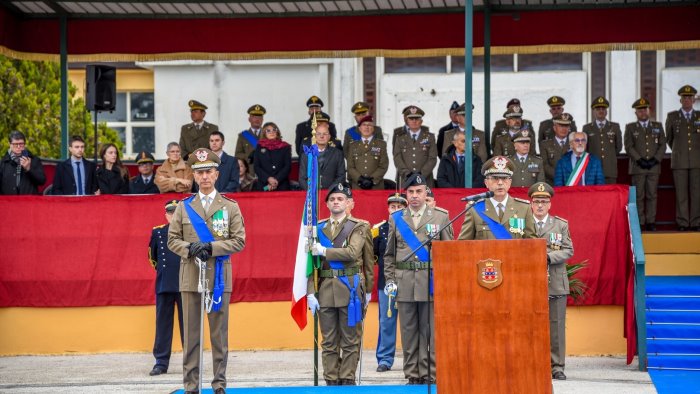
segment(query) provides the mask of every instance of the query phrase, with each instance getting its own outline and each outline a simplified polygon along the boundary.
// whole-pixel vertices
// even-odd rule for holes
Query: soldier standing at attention
[[[565,102],[564,98],[557,96],[552,96],[547,101],[547,103],[550,108],[550,113],[552,118],[541,122],[538,131],[538,140],[540,144],[545,140],[552,139],[554,135],[553,123],[554,119],[563,114]],[[571,116],[569,114],[571,123],[570,127],[571,131],[577,131],[576,125]]]
[[[536,182],[544,182],[544,169],[542,159],[529,153],[531,142],[531,138],[535,137],[527,130],[521,130],[515,136],[513,140],[515,148],[515,154],[509,157],[514,164],[514,172],[511,187],[528,187],[532,185]]]
[[[440,156],[441,160],[450,148],[453,146],[454,136],[458,131],[464,133],[465,133],[465,105],[464,103],[457,108],[455,118],[458,122],[458,126],[452,129],[445,131],[444,135],[445,143],[441,151]],[[479,157],[481,164],[487,160],[488,153],[485,138],[485,132],[472,127],[472,148],[473,154]],[[472,104],[472,113],[475,107]]]
[[[445,132],[458,128],[459,124],[456,117],[459,106],[458,101],[453,101],[449,109],[448,113],[450,120],[450,122],[443,126],[438,130],[437,139],[437,144],[438,152],[444,153],[447,147],[445,145],[451,145],[451,139],[445,139]],[[445,140],[447,143],[445,144]]]
[[[601,159],[606,184],[615,184],[617,181],[617,155],[620,153],[623,146],[622,133],[618,123],[608,121],[607,118],[609,103],[605,97],[599,96],[593,100],[591,107],[595,116],[593,121],[583,126],[583,131],[587,136],[587,148],[588,152]]]
[[[181,128],[179,143],[183,159],[187,160],[191,152],[198,148],[205,148],[209,146],[209,137],[211,132],[219,130],[218,126],[204,121],[208,107],[200,102],[195,100],[191,100],[187,103],[190,108],[190,112],[192,123],[185,124]]]
[[[554,134],[554,138],[540,142],[540,155],[543,161],[545,176],[545,181],[549,184],[554,184],[554,179],[556,166],[560,158],[569,151],[570,147],[568,139],[568,135],[570,131],[571,117],[567,112],[558,116],[553,120]]]
[[[494,156],[504,156],[508,157],[516,153],[515,152],[513,140],[517,134],[519,132],[523,129],[522,124],[522,108],[518,106],[510,106],[503,116],[506,120],[508,128],[507,132],[496,137],[496,140],[492,142]],[[536,150],[534,144],[530,144],[529,151],[530,155],[536,155]]]
[[[386,142],[376,138],[372,116],[367,115],[358,121],[360,133],[360,140],[350,142],[350,145],[346,147],[348,168],[348,180],[350,181],[352,188],[360,188],[366,190],[380,190],[384,188],[384,182],[383,178],[387,171],[389,166],[389,162]]]
[[[247,112],[249,116],[248,121],[250,125],[249,129],[244,130],[238,134],[234,156],[239,159],[248,162],[249,174],[254,175],[254,169],[252,161],[253,153],[262,135],[261,129],[266,111],[264,107],[258,104],[255,104],[248,108]]]
[[[351,108],[356,125],[349,128],[345,131],[345,133],[342,146],[349,147],[350,143],[361,139],[360,131],[359,130],[360,120],[367,116],[371,116],[368,103],[361,101],[354,104]],[[373,139],[383,140],[383,136],[381,127],[374,125]],[[348,150],[346,148],[345,153],[346,159]]]
[[[425,114],[423,110],[415,106],[408,106],[405,112],[408,128],[407,132],[397,137],[393,150],[394,163],[397,173],[397,184],[414,172],[420,172],[425,182],[428,186],[433,186],[433,177],[432,173],[437,161],[437,157],[438,153],[434,134],[422,129],[422,119]]]
[[[509,130],[509,126],[507,124],[507,118],[497,120],[491,133],[491,137],[489,141],[489,148],[492,152],[496,140],[500,135],[508,134]],[[521,129],[526,129],[531,133],[530,135],[534,136],[535,132],[532,125],[532,121],[527,119],[521,119]],[[507,104],[506,108],[507,112],[512,106],[519,106],[522,110],[522,107],[519,99],[513,97]]]

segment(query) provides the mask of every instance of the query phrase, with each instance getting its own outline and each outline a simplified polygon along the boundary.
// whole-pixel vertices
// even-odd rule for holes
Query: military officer
[[[660,164],[665,152],[666,139],[662,123],[649,120],[649,108],[650,104],[647,99],[641,98],[632,103],[638,122],[627,123],[624,134],[624,141],[625,149],[630,158],[629,169],[633,184],[636,188],[636,199],[640,225],[648,231],[656,231],[655,226],[658,184],[661,168]]]
[[[316,131],[316,144],[318,148],[318,180],[320,189],[327,189],[334,184],[345,181],[346,175],[345,161],[341,151],[330,144],[329,120],[324,112],[318,112],[314,114],[317,122]],[[306,154],[302,154],[299,159],[299,185],[304,190],[308,190],[308,180],[307,173],[308,159]],[[307,140],[305,140],[303,145],[307,145]]]
[[[506,122],[507,118],[497,120],[492,130],[489,142],[489,148],[491,152],[495,144],[496,139],[501,135],[508,134],[510,128]],[[534,137],[535,133],[532,125],[532,121],[527,119],[521,119],[521,129],[527,129]],[[506,110],[506,114],[512,106],[519,106],[522,110],[522,107],[519,99],[513,98],[507,103]]]
[[[583,132],[587,134],[588,146],[588,152],[601,159],[606,184],[615,184],[617,181],[617,155],[620,153],[623,146],[621,129],[618,123],[608,121],[607,118],[609,103],[605,97],[599,96],[593,100],[591,107],[595,116],[593,121],[583,126]]]
[[[444,152],[451,143],[451,139],[445,139],[445,133],[449,130],[455,129],[459,127],[459,124],[457,120],[457,112],[460,104],[456,101],[454,101],[450,106],[448,114],[450,119],[450,122],[443,126],[438,130],[437,137],[437,144],[438,152]],[[445,145],[445,140],[447,142]]]
[[[359,358],[361,335],[360,329],[364,307],[369,301],[373,284],[373,272],[372,265],[361,275],[365,264],[364,253],[367,248],[371,251],[371,235],[368,222],[348,216],[346,212],[352,194],[351,189],[345,184],[341,183],[331,186],[326,197],[326,204],[331,214],[330,218],[319,222],[318,227],[319,242],[312,244],[312,255],[321,256],[321,269],[319,273],[318,300],[314,294],[314,286],[313,277],[308,278],[307,305],[313,314],[318,313],[322,336],[322,353],[323,375],[328,386],[343,385],[355,385],[355,374]],[[374,259],[369,259],[371,265]]]
[[[384,258],[384,271],[386,282],[384,290],[386,295],[394,295],[397,303],[400,317],[400,328],[404,357],[403,370],[409,384],[424,384],[435,382],[434,324],[432,302],[432,288],[429,281],[430,257],[427,249],[423,248],[407,261],[403,261],[415,249],[431,235],[437,234],[437,240],[453,240],[452,227],[448,225],[449,219],[447,211],[439,207],[431,208],[426,204],[427,188],[426,179],[420,174],[412,174],[404,184],[409,207],[390,215],[388,241]],[[430,338],[430,355],[427,354],[427,338]],[[430,356],[430,374],[428,373],[429,363]]]
[[[129,194],[156,194],[160,192],[155,182],[155,175],[153,170],[154,158],[150,152],[141,151],[137,157],[136,162],[138,166],[139,174],[131,179],[129,183]]]
[[[559,217],[549,215],[554,190],[551,186],[543,182],[538,182],[530,187],[528,194],[531,199],[531,205],[536,224],[537,238],[547,239],[547,257],[550,333],[550,346],[552,378],[559,380],[567,380],[564,372],[565,364],[566,346],[565,325],[567,297],[569,293],[569,282],[566,261],[573,256],[574,252],[567,221]]]
[[[343,146],[348,147],[352,141],[357,141],[361,139],[359,128],[360,120],[367,116],[371,116],[369,109],[369,104],[360,100],[351,107],[351,111],[355,120],[356,124],[346,130],[343,140]],[[373,138],[380,140],[384,139],[381,127],[374,125],[374,131]],[[347,150],[345,150],[345,157],[347,157]]]
[[[458,123],[458,127],[445,131],[444,136],[446,143],[440,152],[440,159],[444,156],[452,145],[455,133],[458,131],[465,132],[465,103],[457,107],[455,120],[456,119]],[[488,154],[486,144],[484,131],[479,130],[472,126],[472,146],[473,154],[479,157],[482,163],[486,161]],[[474,108],[472,104],[472,112]]]
[[[314,95],[307,100],[306,104],[308,111],[309,119],[296,125],[295,134],[295,147],[297,155],[300,156],[304,154],[302,146],[305,139],[310,139],[312,135],[312,117],[316,112],[320,112],[324,105],[323,101],[318,97]],[[342,146],[337,138],[337,133],[335,124],[329,121],[329,129],[331,137],[331,142],[333,142],[334,146],[342,150]]]
[[[545,181],[549,184],[554,184],[555,171],[557,163],[562,156],[570,150],[570,145],[568,139],[568,135],[570,131],[571,117],[567,112],[557,116],[553,119],[554,137],[540,143],[540,156],[543,161],[545,176]]]
[[[261,136],[261,127],[263,123],[266,110],[262,105],[255,104],[247,109],[248,116],[249,128],[239,133],[236,144],[234,156],[238,159],[245,161],[251,165],[248,166],[250,175],[254,175],[254,167],[252,164],[253,153]]]
[[[379,190],[384,188],[384,178],[389,166],[389,161],[386,142],[377,138],[374,130],[373,117],[369,115],[362,118],[358,121],[358,125],[360,133],[360,140],[352,141],[347,148],[348,177],[351,184],[352,188],[371,189]]]
[[[668,144],[672,151],[671,164],[674,180],[676,200],[676,222],[680,231],[686,231],[689,227],[693,231],[700,231],[700,112],[693,109],[697,90],[688,84],[679,89],[678,93],[680,97],[681,109],[669,112],[665,122]]]
[[[553,123],[555,118],[564,113],[565,99],[559,96],[552,96],[547,101],[547,103],[550,108],[550,113],[552,118],[541,122],[538,131],[538,140],[540,144],[544,140],[552,139],[554,134]],[[572,132],[578,130],[572,116],[571,121],[570,129]]]
[[[535,238],[533,215],[529,205],[529,201],[509,196],[508,192],[511,186],[514,167],[512,160],[502,156],[494,156],[482,165],[482,173],[485,178],[485,185],[490,191],[494,192],[494,196],[477,204],[466,213],[459,236],[459,240],[509,239],[518,238]]]
[[[513,140],[515,148],[515,154],[509,157],[514,164],[514,171],[511,187],[529,187],[535,183],[544,181],[544,168],[542,159],[529,153],[531,142],[531,138],[534,137],[528,130],[520,130],[515,136]]]
[[[241,251],[245,244],[244,222],[238,205],[235,201],[221,195],[214,187],[218,174],[219,157],[208,149],[200,148],[191,154],[188,163],[194,173],[194,179],[199,188],[199,192],[183,200],[176,209],[168,233],[168,247],[181,258],[179,277],[179,285],[183,303],[183,312],[185,328],[183,355],[183,377],[185,393],[198,393],[203,389],[199,386],[199,347],[205,345],[200,343],[201,294],[198,290],[200,270],[196,258],[207,263],[206,272],[207,290],[211,296],[210,311],[207,315],[212,348],[213,376],[212,386],[216,394],[225,393],[228,344],[229,305],[231,293],[231,264],[230,255]]]
[[[432,173],[437,161],[438,154],[434,134],[421,128],[424,111],[416,106],[409,106],[406,111],[406,115],[408,127],[408,131],[404,134],[398,137],[393,147],[393,153],[394,163],[397,173],[397,183],[400,183],[402,179],[406,179],[409,174],[415,172],[421,172],[424,182],[429,186],[433,186],[433,177]]]
[[[181,150],[181,154],[184,160],[187,160],[191,152],[198,148],[209,147],[209,141],[210,133],[219,130],[218,126],[204,121],[208,107],[197,100],[191,100],[187,103],[190,108],[190,112],[192,123],[185,124],[181,128],[179,143]]]
[[[397,138],[408,133],[410,128],[408,115],[409,113],[409,108],[413,107],[415,106],[410,105],[405,107],[402,111],[402,115],[404,120],[404,125],[396,128],[393,130],[392,139],[392,146],[396,146],[396,142]],[[410,122],[420,122],[420,130],[427,132],[429,131],[429,127],[422,125],[422,117],[419,121],[414,118]],[[416,126],[418,126],[414,125],[414,130]]]
[[[496,137],[495,141],[493,143],[493,152],[494,156],[510,156],[514,154],[515,150],[513,142],[513,139],[520,130],[523,129],[522,124],[522,108],[518,106],[511,106],[504,114],[508,128],[507,132]],[[535,155],[536,151],[534,144],[530,144],[529,151],[530,154]]]
[[[182,301],[178,283],[179,278],[180,258],[167,247],[169,226],[176,208],[179,202],[178,200],[172,200],[165,203],[165,216],[167,223],[153,228],[149,245],[149,260],[156,272],[156,332],[153,351],[156,362],[149,375],[154,376],[167,373],[171,354],[173,332],[174,312],[177,309],[181,345],[184,340]]]

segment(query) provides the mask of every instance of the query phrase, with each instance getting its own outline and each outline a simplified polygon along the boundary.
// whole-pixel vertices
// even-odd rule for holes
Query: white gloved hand
[[[311,311],[312,315],[316,315],[315,314],[320,308],[319,302],[313,294],[309,294],[308,296],[307,294],[307,305],[308,307]]]
[[[325,256],[326,252],[326,248],[316,241],[315,243],[313,243],[311,251],[312,251],[312,255],[317,256]]]
[[[372,295],[370,294],[372,293],[367,293],[365,297],[366,300],[365,304],[365,306],[366,308],[369,304],[371,300]]]
[[[395,298],[398,288],[398,287],[393,281],[391,282],[386,283],[384,290],[385,295],[389,296],[390,295],[394,296]]]

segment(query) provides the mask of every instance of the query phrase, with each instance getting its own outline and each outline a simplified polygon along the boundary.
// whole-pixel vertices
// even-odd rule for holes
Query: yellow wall
[[[0,336],[0,355],[126,352],[151,352],[153,344],[155,321],[155,306],[137,306],[129,307],[49,308],[0,308],[0,327],[4,327]],[[290,316],[290,302],[276,302],[272,303],[236,303],[231,306],[229,333],[229,342],[232,349],[238,350],[261,349],[307,349],[313,346],[313,321],[309,313],[309,324],[304,331],[300,331]],[[568,307],[567,312],[567,353],[577,355],[624,354],[626,350],[625,341],[622,337],[623,311],[622,306],[594,306],[590,307]],[[365,348],[372,349],[376,348],[378,319],[376,303],[371,303],[366,324]],[[180,351],[179,331],[175,330],[174,350]]]
[[[142,69],[118,69],[116,79],[117,92],[126,91],[145,91],[147,92],[154,91],[154,76],[153,71]],[[76,97],[84,97],[84,90],[86,82],[86,74],[84,69],[73,69],[69,71],[69,79],[77,88]]]

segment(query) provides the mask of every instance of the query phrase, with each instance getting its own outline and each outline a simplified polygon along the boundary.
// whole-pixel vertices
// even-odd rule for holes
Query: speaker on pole
[[[114,111],[116,104],[116,68],[111,66],[95,64],[91,64],[86,67],[87,80],[86,95],[87,109],[91,111]]]

